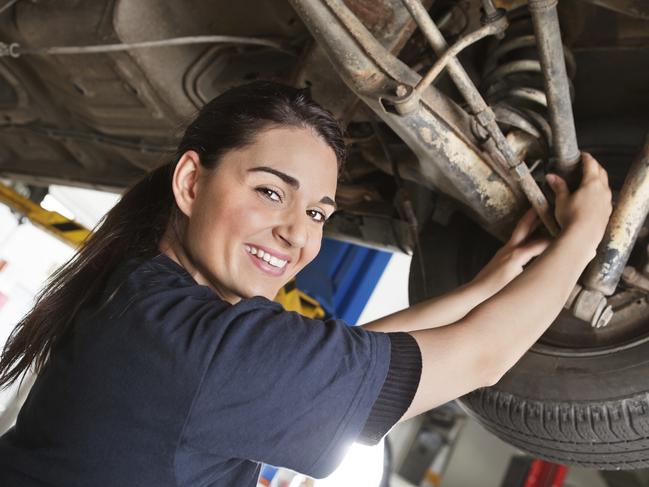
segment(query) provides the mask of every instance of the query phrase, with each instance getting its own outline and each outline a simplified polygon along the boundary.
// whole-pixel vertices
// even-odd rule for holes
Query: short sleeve
[[[410,334],[401,332],[387,334],[391,341],[390,365],[387,375],[377,399],[374,404],[362,431],[358,438],[358,442],[369,445],[376,444],[403,415],[410,405],[418,388],[422,369],[422,359],[420,350],[416,341]]]
[[[326,476],[336,468],[348,446],[365,431],[367,437],[381,435],[383,407],[375,407],[378,398],[386,394],[384,387],[391,363],[391,338],[386,334],[350,327],[340,320],[321,321],[308,319],[294,312],[286,312],[277,304],[257,296],[232,306],[210,326],[217,327],[206,340],[217,341],[209,347],[210,356],[186,422],[181,440],[186,448],[210,453],[220,457],[252,460],[289,468],[314,477]],[[390,401],[389,389],[382,402]]]

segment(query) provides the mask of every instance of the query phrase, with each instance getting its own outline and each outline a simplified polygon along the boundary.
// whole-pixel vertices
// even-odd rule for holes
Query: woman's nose
[[[289,245],[292,247],[302,248],[306,245],[308,237],[308,230],[307,223],[305,216],[292,214],[287,217],[281,224],[276,227],[276,234]]]

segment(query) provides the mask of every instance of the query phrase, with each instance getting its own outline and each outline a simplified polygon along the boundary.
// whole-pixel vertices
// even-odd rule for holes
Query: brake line
[[[283,43],[266,38],[245,36],[211,35],[201,35],[197,36],[177,37],[151,41],[144,41],[140,42],[76,46],[28,47],[23,47],[17,43],[0,43],[0,57],[10,56],[16,58],[26,55],[70,55],[117,52],[127,51],[136,49],[164,47],[197,44],[223,44],[252,45],[272,48],[297,57],[296,52],[288,47]]]

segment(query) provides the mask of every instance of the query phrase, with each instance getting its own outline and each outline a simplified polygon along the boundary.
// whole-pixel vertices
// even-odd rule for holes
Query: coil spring
[[[547,113],[547,101],[543,85],[543,77],[537,51],[531,18],[525,6],[508,12],[510,24],[505,37],[500,41],[496,41],[495,46],[489,50],[485,62],[484,72],[481,85],[487,101],[495,111],[496,119],[503,128],[517,128],[540,140],[547,149],[552,146],[552,135]],[[574,87],[572,82],[576,69],[574,57],[570,50],[564,46],[564,50],[571,96],[574,100]]]

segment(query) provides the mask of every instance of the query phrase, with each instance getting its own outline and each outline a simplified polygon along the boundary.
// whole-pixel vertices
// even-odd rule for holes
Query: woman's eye
[[[261,193],[266,197],[272,201],[281,202],[281,198],[279,194],[275,191],[269,188],[263,187],[259,187],[261,188],[257,188],[257,191]]]
[[[308,212],[314,221],[321,223],[324,223],[326,219],[325,214],[317,210],[308,210]]]

